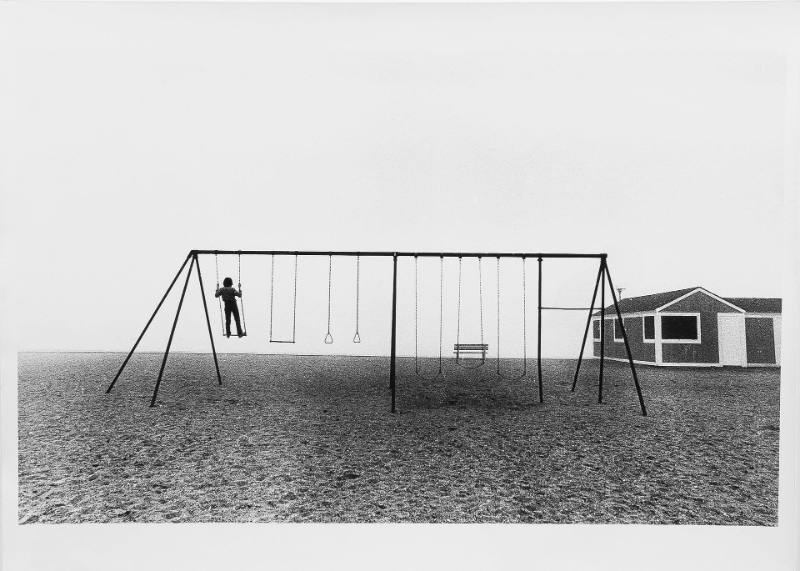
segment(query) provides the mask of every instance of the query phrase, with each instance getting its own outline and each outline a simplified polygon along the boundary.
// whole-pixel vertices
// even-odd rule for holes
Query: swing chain
[[[440,295],[439,318],[439,344],[438,367],[437,373],[431,377],[426,377],[420,373],[419,360],[419,267],[418,255],[414,255],[415,299],[415,374],[424,380],[432,381],[443,375],[443,357],[442,353],[443,337],[443,256],[440,256],[440,284],[439,291]]]
[[[275,262],[275,256],[273,253],[270,257],[270,300],[269,313],[270,317],[269,322],[269,341],[272,342],[273,340],[273,318],[274,296],[274,284]]]
[[[458,258],[458,279],[457,312],[457,324],[456,347],[458,348],[460,345],[460,325],[461,309],[462,287],[462,258],[460,255]],[[457,349],[456,354],[456,362],[458,365],[460,355]]]
[[[526,277],[526,260],[524,256],[522,258],[522,291],[523,297],[522,301],[523,313],[523,368],[526,373],[527,361],[527,300]]]
[[[358,254],[356,257],[356,305],[355,303],[356,314],[355,333],[353,339],[353,343],[360,343],[361,339],[359,334],[360,308],[360,257]]]
[[[331,303],[332,281],[332,255],[329,255],[328,287],[328,296],[327,319],[327,333],[324,339],[324,344],[333,344],[333,338],[331,332]]]
[[[482,275],[482,259],[479,255],[478,260],[479,290],[479,297],[480,331],[480,338],[481,344],[484,344],[484,319],[483,298]]]
[[[486,362],[486,354],[482,352],[482,357],[479,364],[475,366],[467,367],[461,364],[460,353],[458,349],[460,346],[460,335],[462,284],[462,257],[459,255],[458,290],[457,321],[456,350],[456,359],[455,361],[457,365],[467,369],[476,369],[482,367]],[[481,345],[484,345],[484,320],[483,297],[482,274],[482,256],[477,256],[478,264],[479,292],[480,338]]]
[[[418,283],[418,257],[414,254],[415,288],[415,317],[414,321],[415,327],[415,357],[418,357],[419,352],[418,325],[419,304],[418,293],[419,286]],[[415,373],[419,371],[416,359],[415,360]]]
[[[500,363],[501,358],[500,343],[500,329],[501,307],[500,301],[501,293],[500,266],[500,257],[498,256],[496,261],[497,265],[497,346],[496,372],[498,377],[508,380],[522,380],[527,374],[527,306],[526,301],[527,297],[526,292],[526,265],[524,255],[521,259],[522,263],[522,302],[523,338],[523,365],[521,374],[518,376],[507,376],[502,374]]]
[[[298,256],[299,255],[295,254],[294,267],[294,273],[293,296],[293,310],[292,333],[292,343],[296,342],[296,329],[297,289],[298,267]]]
[[[245,336],[247,335],[247,331],[245,317],[244,305],[244,301],[242,296],[241,277],[241,252],[238,252],[237,261],[237,272],[238,287],[240,295],[239,298],[239,302],[241,317],[241,323],[242,335]]]
[[[500,264],[500,257],[496,256],[496,281],[497,285],[496,289],[497,307],[497,315],[496,319],[497,323],[497,369],[499,374],[500,368],[500,344],[501,330],[500,325],[501,309]]]
[[[443,335],[443,298],[444,300],[443,291],[443,278],[444,274],[443,267],[444,256],[440,254],[440,286],[439,291],[440,295],[439,320],[439,372],[442,373],[442,357]]]
[[[270,281],[269,323],[269,343],[296,343],[296,320],[297,298],[298,254],[294,255],[294,271],[292,317],[292,333],[290,339],[275,340],[273,333],[274,329],[273,325],[274,321],[274,296],[275,268],[275,254],[271,254]]]
[[[217,296],[219,309],[220,319],[220,323],[222,335],[226,335],[225,321],[223,308],[222,304],[222,300],[221,296]],[[216,290],[215,294],[219,291],[220,287],[219,276],[219,269],[218,254],[215,250],[214,257],[215,255],[216,286]]]

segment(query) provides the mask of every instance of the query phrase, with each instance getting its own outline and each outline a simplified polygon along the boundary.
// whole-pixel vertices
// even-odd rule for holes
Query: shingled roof
[[[625,298],[619,300],[619,305],[621,313],[630,313],[652,311],[698,288],[692,287],[672,291],[641,296]],[[613,304],[606,306],[605,313],[616,312]],[[600,315],[599,311],[594,315]]]
[[[781,313],[782,309],[782,298],[724,298],[729,302],[743,309],[749,313]]]
[[[702,287],[697,286],[688,288],[660,293],[619,299],[620,312],[624,314],[640,312],[651,312],[697,289],[716,295]],[[781,298],[723,298],[717,296],[747,312],[754,313],[781,313]],[[605,308],[606,314],[615,313],[615,309],[612,303]],[[599,316],[601,311],[597,311],[594,315]]]

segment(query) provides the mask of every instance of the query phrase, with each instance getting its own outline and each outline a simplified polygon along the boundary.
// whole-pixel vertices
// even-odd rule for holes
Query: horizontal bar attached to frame
[[[607,258],[607,253],[554,253],[532,252],[417,252],[399,251],[395,252],[385,251],[312,251],[278,250],[192,250],[191,254],[206,255],[283,255],[318,256],[404,257],[481,258],[551,258],[580,259],[600,259]]]

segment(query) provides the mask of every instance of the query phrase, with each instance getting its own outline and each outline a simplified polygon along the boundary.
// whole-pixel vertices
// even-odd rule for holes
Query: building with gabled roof
[[[621,299],[619,305],[632,354],[636,363],[664,366],[780,366],[781,298],[724,298],[702,287],[697,287]],[[595,312],[592,317],[593,355],[600,358],[601,342],[606,358],[623,361],[628,360],[614,305],[605,308],[605,325],[601,328],[601,311]]]

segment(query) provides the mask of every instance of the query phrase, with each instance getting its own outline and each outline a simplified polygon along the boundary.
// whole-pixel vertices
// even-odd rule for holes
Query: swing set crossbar
[[[565,253],[521,252],[423,252],[401,251],[345,251],[299,250],[216,250],[202,249],[200,250],[192,250],[190,254],[207,255],[286,255],[311,256],[350,256],[373,257],[434,257],[457,258],[489,258],[493,257],[510,258],[553,258],[576,259],[607,259],[607,253]]]
[[[626,331],[608,267],[606,253],[499,252],[433,252],[387,251],[275,250],[225,250],[195,249],[190,251],[106,391],[110,392],[119,378],[148,328],[188,264],[188,269],[150,405],[154,406],[175,331],[192,271],[196,266],[206,320],[218,381],[222,383],[199,263],[199,255],[235,255],[239,257],[255,255],[286,256],[314,256],[389,257],[393,260],[392,278],[390,362],[389,386],[391,393],[391,413],[396,412],[396,384],[397,290],[398,259],[407,257],[420,258],[478,258],[480,263],[480,258],[530,258],[538,260],[538,300],[537,378],[539,401],[543,403],[541,342],[542,336],[542,310],[588,310],[588,317],[571,390],[575,390],[597,295],[600,292],[600,315],[605,317],[605,290],[608,283],[613,302],[613,306],[620,323],[625,348],[640,406],[642,415],[648,416]],[[542,302],[542,263],[544,259],[596,259],[600,261],[593,297],[589,308],[544,306]],[[600,363],[598,389],[598,402],[602,402],[605,336],[604,319],[601,319]],[[291,342],[287,340],[270,339],[272,343]],[[246,332],[242,307],[242,327]],[[464,351],[465,344],[453,349]]]

